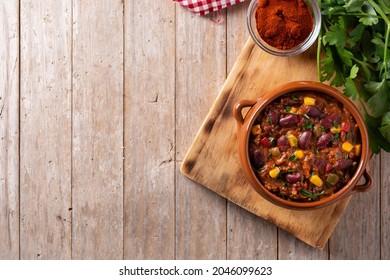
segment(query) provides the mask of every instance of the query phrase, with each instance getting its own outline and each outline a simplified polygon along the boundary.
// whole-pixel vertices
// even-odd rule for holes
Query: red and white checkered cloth
[[[174,0],[172,1],[177,2],[184,7],[190,10],[198,15],[203,15],[220,10],[238,3],[246,1],[247,0]]]

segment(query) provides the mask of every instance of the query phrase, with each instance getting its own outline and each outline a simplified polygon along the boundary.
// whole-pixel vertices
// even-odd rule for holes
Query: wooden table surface
[[[179,171],[182,160],[249,35],[246,28],[246,12],[248,1],[223,11],[220,24],[213,23],[219,16],[199,17],[168,0],[125,1],[43,0],[0,0],[0,259],[321,259],[390,259],[390,177],[387,169],[390,163],[390,154],[383,153],[372,158],[371,166],[375,181],[375,188],[367,193],[354,195],[323,252],[313,248],[280,229],[184,177]]]

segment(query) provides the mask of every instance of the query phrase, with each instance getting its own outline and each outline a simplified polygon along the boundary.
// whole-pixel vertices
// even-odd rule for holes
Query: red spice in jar
[[[257,29],[262,39],[268,44],[278,49],[286,50],[295,47],[304,41],[312,31],[314,23],[313,17],[310,9],[303,0],[259,0],[256,16]]]

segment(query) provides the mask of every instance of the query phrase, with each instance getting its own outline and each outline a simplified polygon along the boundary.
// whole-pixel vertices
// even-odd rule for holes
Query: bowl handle
[[[239,125],[242,125],[244,119],[242,115],[242,110],[247,107],[251,107],[256,104],[258,100],[256,99],[254,100],[240,100],[235,103],[233,110],[233,114],[236,120]]]
[[[373,187],[373,178],[369,170],[369,167],[367,166],[363,174],[364,177],[366,182],[362,185],[357,185],[353,190],[353,192],[365,192],[369,190]]]

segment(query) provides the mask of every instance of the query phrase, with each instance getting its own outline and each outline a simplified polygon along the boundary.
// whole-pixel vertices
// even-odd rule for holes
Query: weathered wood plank
[[[176,13],[176,130],[177,163],[180,164],[193,139],[226,77],[226,24],[215,25],[208,17],[199,17],[177,6]],[[195,183],[190,181],[177,171],[176,181],[176,259],[226,259],[226,200]]]
[[[323,250],[319,250],[310,246],[299,240],[290,234],[285,231],[278,229],[278,238],[279,236],[278,245],[278,258],[282,260],[318,260],[316,259],[324,260],[328,259],[328,243]]]
[[[20,258],[25,259],[71,259],[71,253],[71,183],[71,8],[71,1],[21,0],[21,58],[20,149]]]
[[[381,178],[380,185],[378,182],[377,187],[380,188],[381,200],[380,204],[381,206],[380,212],[381,216],[380,224],[381,224],[380,232],[381,240],[381,259],[386,260],[390,260],[390,176],[389,172],[390,160],[390,153],[382,152],[381,155],[381,165],[380,170],[381,174]]]
[[[227,214],[227,222],[228,226],[227,237],[227,259],[277,259],[277,227],[228,201]],[[249,36],[249,34],[246,23],[246,14],[249,4],[249,0],[232,8],[227,10],[227,71],[229,73]]]
[[[0,0],[0,103],[0,249],[0,259],[19,259],[19,1],[13,0]]]
[[[277,227],[271,223],[266,221],[244,209],[230,202],[228,203],[228,230],[227,259],[241,259],[245,260],[258,259],[268,259],[272,260],[277,259]]]
[[[73,128],[72,151],[73,216],[72,239],[72,257],[76,259],[123,259],[123,4],[121,0],[105,1],[91,1],[73,0],[73,7]]]
[[[127,1],[125,7],[125,134],[124,141],[125,145],[124,236],[124,259],[174,259],[175,253],[175,122],[175,5],[161,1],[147,0],[149,1]]]
[[[350,202],[345,211],[329,242],[330,259],[380,259],[380,193],[381,189],[380,176],[380,158],[378,154],[371,158],[370,169],[374,178],[374,188],[368,192],[355,194],[351,198]]]

